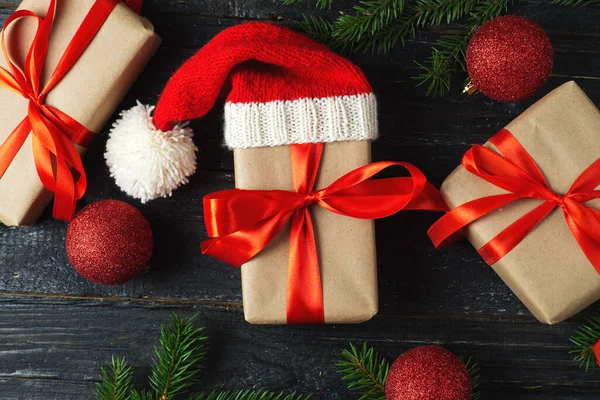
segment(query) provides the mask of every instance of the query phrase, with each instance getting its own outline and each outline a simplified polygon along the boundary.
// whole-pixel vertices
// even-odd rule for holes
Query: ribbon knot
[[[552,191],[536,163],[518,141],[508,130],[504,129],[489,140],[503,155],[477,144],[464,155],[462,165],[467,171],[509,193],[480,198],[464,204],[447,213],[430,228],[429,235],[436,247],[441,247],[457,239],[456,233],[478,219],[508,204],[521,199],[532,198],[538,199],[543,202],[510,225],[483,246],[477,251],[490,266],[507,254],[515,247],[544,219],[558,206],[562,209],[564,217],[574,237],[592,265],[600,274],[600,212],[584,204],[593,199],[600,198],[600,191],[595,190],[600,184],[600,158],[582,172],[565,195],[558,194]]]
[[[311,192],[305,195],[303,199],[303,201],[300,207],[301,208],[306,208],[319,201],[321,196],[322,191],[318,191],[316,192]]]
[[[422,172],[411,164],[399,162],[378,162],[361,167],[343,176],[324,189],[313,191],[323,150],[323,144],[313,144],[291,145],[290,150],[294,192],[278,190],[249,190],[235,189],[213,193],[204,197],[204,215],[209,239],[201,244],[202,252],[238,267],[249,261],[266,247],[286,224],[290,223],[290,246],[288,268],[287,323],[324,323],[324,309],[321,277],[313,226],[308,206],[315,203],[332,212],[345,216],[364,219],[373,219],[386,217],[403,209],[446,210],[446,206],[438,192],[426,179]],[[408,170],[411,177],[376,179],[370,179],[380,172],[392,166],[401,166]]]
[[[555,202],[557,206],[564,209],[565,207],[565,203],[566,196],[564,195],[558,194],[554,192],[551,192],[552,196],[551,197],[551,201]]]

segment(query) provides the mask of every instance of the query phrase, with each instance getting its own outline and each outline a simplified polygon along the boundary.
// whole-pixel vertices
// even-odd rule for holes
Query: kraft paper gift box
[[[548,324],[554,324],[569,318],[600,298],[600,276],[583,252],[568,226],[561,208],[558,207],[545,218],[511,251],[491,266],[495,271],[539,321]],[[553,91],[533,105],[506,127],[517,139],[537,164],[554,193],[565,194],[581,173],[600,157],[600,112],[575,82],[568,82]],[[479,219],[463,230],[469,240],[477,250],[512,223],[540,204],[542,200],[522,199],[507,205]],[[450,209],[476,199],[507,192],[468,172],[461,165],[443,183],[441,192]],[[599,204],[598,200],[592,200],[586,204],[596,209]],[[487,147],[494,149],[494,145],[487,143]]]
[[[57,108],[73,118],[90,130],[98,133],[102,128],[160,44],[160,40],[154,32],[152,24],[148,20],[137,15],[124,4],[118,4],[70,71],[47,96],[45,103]],[[0,180],[0,221],[8,225],[29,225],[34,223],[52,199],[52,194],[44,188],[36,170],[33,155],[31,134]],[[74,34],[91,8],[94,0],[58,0],[56,14],[49,42],[49,50],[42,76],[42,85],[46,82],[54,70]],[[0,87],[0,143],[2,143],[27,114],[28,102],[24,97]],[[49,0],[24,0],[18,8],[31,10],[40,16],[44,16],[49,6]],[[32,36],[36,25],[25,21],[8,36],[14,38],[15,34]],[[0,55],[0,66],[7,68],[7,61]],[[19,40],[19,46],[28,45],[27,40]],[[86,149],[78,146],[78,150],[82,155]],[[22,53],[28,50],[24,48],[18,50]]]
[[[325,323],[358,323],[371,319],[378,312],[378,287],[374,221],[351,218],[333,213],[320,207],[311,207],[323,289]],[[242,267],[242,286],[245,317],[247,321],[258,324],[273,323],[286,323],[286,298],[290,241],[289,223],[265,249]],[[290,146],[278,146],[244,149],[236,149],[234,153],[236,187],[255,190],[282,190],[293,191],[290,152]],[[346,173],[371,162],[371,141],[346,141],[325,144],[315,189],[321,189],[329,185]]]

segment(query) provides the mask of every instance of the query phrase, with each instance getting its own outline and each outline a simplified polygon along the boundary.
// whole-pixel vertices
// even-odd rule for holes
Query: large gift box
[[[597,161],[600,156],[600,112],[580,88],[572,81],[554,90],[532,106],[483,146],[475,146],[464,156],[462,164],[443,183],[441,193],[451,210],[431,228],[430,234],[436,245],[441,245],[462,227],[473,245],[532,313],[543,323],[552,324],[567,319],[600,298],[600,214],[596,210],[599,204],[596,189],[600,184],[600,167]]]
[[[0,56],[0,64],[9,74],[18,75],[13,68],[29,71],[24,65],[37,65],[38,73],[17,81],[16,88],[7,88],[7,84],[12,78],[6,78],[0,93],[0,145],[4,144],[0,166],[0,192],[0,221],[8,225],[25,225],[34,223],[53,197],[53,192],[60,191],[60,212],[55,206],[55,216],[68,220],[74,209],[74,201],[86,190],[79,158],[89,144],[94,132],[99,132],[158,47],[160,42],[149,21],[141,17],[124,4],[114,0],[24,0],[9,27],[4,31],[8,59]],[[35,47],[34,59],[26,59],[29,49]],[[18,129],[23,121],[34,129]],[[45,59],[44,41],[49,35],[49,42]],[[63,59],[67,53],[72,59]],[[39,21],[31,13],[41,17]],[[66,130],[63,123],[71,127]],[[75,175],[69,179],[67,173]]]

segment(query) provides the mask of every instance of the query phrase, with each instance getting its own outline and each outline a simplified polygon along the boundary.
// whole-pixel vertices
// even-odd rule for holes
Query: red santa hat
[[[225,30],[215,37],[177,71],[167,84],[155,109],[141,104],[122,113],[122,117],[112,128],[105,155],[111,174],[123,190],[144,202],[157,197],[167,196],[195,172],[195,147],[192,141],[192,132],[184,121],[200,118],[209,112],[224,89],[229,89],[224,112],[225,144],[230,148],[243,148],[354,140],[374,140],[378,135],[376,99],[368,82],[359,68],[346,59],[337,55],[327,48],[289,29],[268,23],[245,23]]]

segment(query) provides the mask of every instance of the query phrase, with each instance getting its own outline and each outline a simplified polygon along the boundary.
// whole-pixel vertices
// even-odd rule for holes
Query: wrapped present
[[[441,191],[451,211],[433,225],[429,233],[435,244],[439,246],[451,241],[462,228],[473,245],[518,297],[541,322],[549,324],[557,323],[572,316],[600,298],[600,214],[597,210],[600,191],[595,190],[600,184],[600,142],[598,138],[600,130],[600,112],[573,81],[559,87],[533,105],[483,146],[477,144],[465,154],[462,163],[444,182]]]
[[[152,25],[126,5],[116,0],[24,0],[17,11],[7,19],[2,35],[5,56],[0,58],[0,122],[0,221],[8,225],[26,225],[34,223],[54,196],[53,216],[67,221],[72,218],[76,202],[86,190],[86,178],[80,157],[118,105],[159,45],[160,40],[154,33]],[[127,2],[138,11],[142,0],[131,1]]]
[[[178,122],[203,116],[212,108],[220,94],[228,92],[225,107],[225,142],[234,152],[236,189],[214,193],[204,197],[204,219],[210,239],[202,243],[202,252],[241,268],[245,317],[251,323],[356,323],[370,319],[378,310],[378,299],[374,219],[388,216],[402,209],[446,209],[436,189],[427,182],[422,172],[410,164],[399,162],[371,162],[370,142],[378,136],[376,101],[371,88],[360,69],[324,46],[286,28],[266,23],[250,23],[227,29],[207,44],[171,78],[156,108],[148,135],[159,131],[165,141],[151,158],[159,161],[151,167],[165,172],[166,179],[136,179],[129,184],[126,178],[116,180],[125,191],[144,200],[168,194],[185,180],[180,161],[181,151],[173,150],[190,131]],[[151,109],[138,106],[115,124],[108,148],[115,148],[107,158],[115,176],[129,168],[118,156],[118,143],[137,126],[150,126],[149,120],[142,124],[134,116],[145,118]],[[404,167],[412,177],[371,179],[376,173],[394,166]],[[168,145],[166,137],[178,137],[176,144]]]

